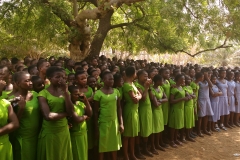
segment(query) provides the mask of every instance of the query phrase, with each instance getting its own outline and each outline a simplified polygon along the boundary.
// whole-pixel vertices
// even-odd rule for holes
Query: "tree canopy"
[[[120,51],[126,51],[135,54],[145,50],[149,53],[174,53],[183,52],[193,57],[201,53],[222,48],[229,48],[238,44],[240,39],[238,26],[240,25],[240,1],[236,0],[131,0],[30,0],[11,0],[3,2],[0,9],[1,25],[0,31],[1,37],[0,51],[2,56],[15,54],[22,56],[27,54],[37,56],[42,56],[54,54],[63,55],[69,52],[74,59],[81,60],[89,56],[98,55],[100,51],[109,48]],[[193,53],[191,48],[195,48]]]

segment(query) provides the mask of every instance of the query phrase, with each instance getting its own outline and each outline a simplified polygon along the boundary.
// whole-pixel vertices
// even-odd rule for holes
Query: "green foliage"
[[[226,38],[231,42],[238,43],[240,39],[240,0],[166,0],[162,1],[156,0],[148,0],[130,5],[122,5],[119,9],[115,6],[111,6],[104,0],[100,0],[98,4],[105,4],[104,10],[114,8],[115,12],[111,18],[111,25],[126,23],[120,27],[110,30],[104,42],[102,50],[111,49],[130,52],[132,54],[137,54],[141,51],[146,51],[153,54],[160,53],[176,53],[183,50],[190,53],[193,46],[197,46],[196,52],[203,49],[213,48],[223,43]],[[42,56],[56,53],[65,54],[68,52],[68,44],[73,38],[82,39],[81,33],[73,27],[70,27],[66,24],[73,21],[72,10],[72,5],[71,1],[59,0],[52,0],[47,3],[43,0],[26,0],[18,1],[12,0],[8,2],[4,2],[0,9],[0,20],[1,26],[0,31],[1,37],[0,52],[2,56],[9,55],[7,56],[16,55],[23,56],[27,54]],[[96,7],[93,4],[86,2],[78,1],[80,11],[86,9],[92,9]],[[91,26],[92,40],[98,28],[98,20],[94,21],[89,20],[88,23]]]

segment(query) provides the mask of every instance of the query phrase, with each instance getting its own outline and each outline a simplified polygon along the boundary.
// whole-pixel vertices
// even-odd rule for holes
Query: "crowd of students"
[[[177,148],[187,141],[194,142],[197,137],[211,136],[213,132],[226,131],[231,128],[239,127],[240,99],[240,74],[238,66],[233,69],[221,67],[222,68],[205,67],[189,64],[182,66],[149,62],[145,60],[117,60],[114,56],[111,60],[103,56],[94,57],[88,61],[76,62],[72,59],[51,57],[47,59],[41,58],[37,60],[26,57],[22,61],[17,58],[8,59],[3,57],[0,62],[0,159],[5,160],[70,160],[107,159],[116,160],[119,155],[125,160],[136,160],[159,155],[159,151],[165,151],[169,147]]]

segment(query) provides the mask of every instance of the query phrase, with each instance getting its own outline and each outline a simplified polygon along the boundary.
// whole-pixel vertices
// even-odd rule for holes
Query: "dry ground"
[[[166,150],[166,152],[159,151],[159,155],[152,158],[147,158],[147,160],[170,160],[177,159],[186,160],[184,159],[193,160],[200,160],[204,159],[215,160],[224,159],[229,160],[236,159],[240,159],[240,157],[236,157],[232,154],[238,153],[240,154],[240,128],[235,128],[233,129],[228,129],[228,131],[223,131],[216,133],[215,131],[212,136],[208,136],[206,135],[202,138],[198,137],[195,142],[189,142],[180,147],[176,149],[172,148],[171,147]]]

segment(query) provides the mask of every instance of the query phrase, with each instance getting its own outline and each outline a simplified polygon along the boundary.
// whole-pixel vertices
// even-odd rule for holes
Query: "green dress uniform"
[[[9,138],[8,134],[4,134],[6,135],[1,135],[0,138],[0,159],[3,160],[13,160],[12,146],[9,140]],[[10,105],[10,104],[7,100],[3,99],[0,99],[0,128],[1,128],[8,124],[8,108]]]
[[[170,96],[170,92],[171,86],[169,81],[167,80],[166,79],[166,83],[163,84],[162,87],[163,88],[168,100],[168,102],[162,104],[162,109],[164,121],[164,125],[167,125],[168,124],[169,112],[169,106],[170,106],[169,102]]]
[[[185,128],[190,129],[194,127],[195,125],[194,110],[194,104],[193,99],[190,100],[185,102],[184,107],[184,113],[185,121],[184,125],[185,123]],[[189,86],[184,86],[184,89],[186,93],[193,94],[193,91],[191,87]]]
[[[152,122],[153,118],[152,113],[151,103],[149,95],[149,93],[147,93],[146,99],[144,101],[142,100],[139,101],[139,107],[138,109],[139,113],[140,129],[140,136],[145,137],[147,137],[152,134],[153,129],[152,128]],[[141,89],[144,93],[145,88],[141,85],[138,83],[136,83],[136,87]]]
[[[43,120],[42,127],[39,135],[37,152],[38,152],[37,156],[37,160],[72,160],[72,153],[71,140],[68,126],[68,122],[66,118],[63,118],[58,120],[52,121],[48,121],[44,119]],[[49,106],[50,112],[58,113],[62,113],[65,112],[65,101],[64,97],[58,97],[54,96],[45,89],[39,93],[38,97],[42,97],[46,98],[47,101]]]
[[[124,83],[122,88],[123,92],[123,99],[125,100],[125,104],[123,108],[123,119],[124,129],[123,136],[128,137],[134,137],[138,136],[138,132],[140,131],[139,119],[138,110],[139,105],[134,103],[131,98],[129,94],[129,91],[133,91],[135,94],[139,91],[138,90],[134,84],[135,83],[128,84],[130,83]]]
[[[86,122],[87,124],[87,131],[88,145],[88,149],[94,149],[92,148],[98,144],[96,144],[97,142],[93,139],[95,139],[94,132],[94,126],[93,117],[90,117],[88,121]],[[94,95],[92,88],[88,86],[88,91],[84,93],[87,98],[89,98]]]
[[[164,121],[162,108],[162,104],[157,107],[153,106],[152,105],[152,109],[153,125],[153,133],[159,133],[163,131],[164,129]],[[158,89],[156,89],[152,87],[151,88],[152,93],[156,98],[158,100],[162,99],[164,91],[162,87],[159,86]]]
[[[169,122],[169,127],[172,128],[176,129],[180,129],[184,128],[184,101],[180,101],[180,102],[173,104],[172,103],[170,107]],[[185,96],[185,91],[182,87],[180,90],[177,88],[172,88],[171,90],[171,94],[174,95],[175,99],[182,98],[186,97]]]
[[[40,110],[38,101],[37,96],[38,98],[38,93],[31,91],[31,92],[33,96],[31,100],[26,102],[26,105],[23,112],[22,116],[19,120],[20,127],[17,130],[10,134],[13,148],[13,152],[14,160],[36,160],[37,158],[37,150],[38,136],[40,128]],[[18,111],[18,106],[16,106],[15,111]],[[14,98],[14,96],[12,96],[8,98]]]
[[[83,122],[79,123],[73,122],[72,124],[72,128],[70,128],[70,132],[72,148],[73,160],[88,160],[88,148],[87,131],[87,125],[85,119]],[[74,106],[74,110],[78,116],[83,116],[85,113],[85,104],[82,102],[78,101]]]
[[[199,88],[199,84],[196,84],[193,80],[190,84],[190,85],[193,90],[196,97],[196,99],[195,97],[193,101],[195,110],[198,111],[197,106],[198,101],[197,103],[198,99],[198,94]],[[194,116],[196,121],[197,119],[198,121],[198,114],[197,114]]]
[[[99,128],[99,151],[100,153],[104,152],[108,152],[120,150],[121,144],[121,134],[119,130],[119,125],[117,113],[117,99],[120,98],[120,94],[118,90],[117,89],[113,89],[113,93],[111,94],[105,94],[100,90],[96,91],[95,95],[94,96],[94,100],[99,102],[100,106],[99,107],[99,116],[98,120]]]

